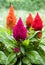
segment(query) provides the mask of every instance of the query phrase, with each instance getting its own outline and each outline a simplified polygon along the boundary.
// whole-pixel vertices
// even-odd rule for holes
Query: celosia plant
[[[27,31],[23,23],[21,18],[20,17],[17,24],[14,28],[13,33],[13,37],[17,40],[22,40],[26,39]]]
[[[42,31],[43,25],[42,19],[40,17],[38,13],[37,14],[32,24],[32,28],[36,31]],[[37,35],[38,38],[41,38],[42,36],[42,32],[38,32]]]
[[[20,17],[16,25],[14,26],[13,33],[12,34],[14,35],[12,35],[8,34],[7,30],[2,27],[0,27],[0,65],[45,65],[45,40],[43,43],[43,41],[45,37],[45,35],[43,36],[42,36],[42,31],[43,23],[40,19],[38,13],[33,23],[34,24],[36,24],[34,28],[33,26],[34,29],[31,28],[33,27],[31,27],[29,32],[28,32],[23,23],[21,18]],[[27,33],[29,33],[28,37],[27,38]],[[40,39],[41,36],[43,37],[41,38]]]
[[[16,16],[14,14],[14,9],[12,5],[10,7],[9,13],[6,20],[6,25],[7,29],[13,30],[14,27],[16,23]]]
[[[27,28],[30,28],[32,24],[33,20],[32,14],[29,14],[29,15],[26,20],[26,22]]]

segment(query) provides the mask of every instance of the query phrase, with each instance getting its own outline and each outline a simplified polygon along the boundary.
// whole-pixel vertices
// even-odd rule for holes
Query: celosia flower
[[[43,23],[38,13],[37,14],[32,24],[32,27],[35,31],[42,30],[43,26]]]
[[[42,32],[38,32],[37,35],[38,38],[40,39],[42,36]]]
[[[14,52],[18,53],[19,52],[19,48],[14,48]]]
[[[17,40],[24,40],[25,39],[27,34],[27,30],[26,30],[25,26],[24,26],[22,21],[20,17],[19,20],[17,24],[14,28],[13,33],[13,37]]]
[[[6,25],[7,29],[13,30],[14,27],[16,23],[16,16],[14,14],[14,9],[11,4],[10,8],[9,13],[7,17]]]
[[[30,13],[26,20],[26,24],[28,28],[31,27],[33,20],[33,18],[31,14]]]

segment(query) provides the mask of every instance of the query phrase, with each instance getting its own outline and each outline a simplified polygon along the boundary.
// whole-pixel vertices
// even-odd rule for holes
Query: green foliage
[[[12,36],[7,33],[5,29],[4,30],[1,28],[0,27],[1,32],[0,30],[0,42],[3,43],[6,48],[10,53],[11,51],[11,49],[15,46],[16,40],[14,40]]]
[[[7,59],[6,60],[6,64],[4,65],[10,65],[8,64],[13,65],[14,65],[14,62],[15,64],[17,60],[16,55],[15,53],[10,53],[12,54],[9,54]]]
[[[43,60],[37,51],[31,51],[27,54],[28,56],[27,57],[29,58],[32,63],[37,64],[43,64],[41,65],[45,64],[43,62]]]
[[[4,52],[0,51],[0,64],[5,64],[6,62],[7,57]]]
[[[22,54],[25,55],[25,51],[24,47],[21,46],[20,49]]]
[[[8,65],[12,65],[16,64],[17,65],[26,65],[24,64],[29,65],[36,64],[41,65],[45,65],[45,44],[44,46],[45,42],[44,44],[42,41],[44,37],[44,35],[41,40],[36,37],[37,32],[38,32],[40,31],[35,32],[33,31],[31,32],[31,36],[25,40],[20,42],[22,43],[20,44],[19,45],[20,52],[16,53],[16,51],[15,53],[13,49],[16,47],[19,47],[16,45],[18,45],[17,41],[13,38],[12,34],[11,34],[5,29],[1,27],[0,28],[0,64]],[[30,32],[32,30],[31,28]],[[33,35],[33,33],[34,33],[34,34]],[[30,34],[29,33],[29,35],[30,35]],[[38,45],[37,46],[37,44],[38,44]]]
[[[13,50],[15,46],[16,42],[16,40],[14,40],[12,36],[8,34],[6,30],[5,29],[0,27],[0,31],[1,29],[0,34],[0,44],[1,46],[0,47],[2,48],[2,45],[4,45],[4,47],[5,48],[1,49],[0,50],[0,64],[11,65],[11,64],[14,65],[14,64],[16,61],[17,60],[16,55]]]
[[[0,6],[1,4],[0,8],[1,7],[9,8],[11,2],[13,4],[14,8],[19,10],[19,9],[23,10],[21,9],[25,10],[29,10],[27,11],[31,10],[31,11],[35,10],[39,10],[41,8],[45,9],[45,0],[27,0],[29,1],[25,0],[0,0]],[[17,6],[18,6],[18,7],[17,8]]]
[[[30,60],[30,59],[26,57],[25,56],[22,60],[23,63],[28,65],[29,63],[31,65]]]

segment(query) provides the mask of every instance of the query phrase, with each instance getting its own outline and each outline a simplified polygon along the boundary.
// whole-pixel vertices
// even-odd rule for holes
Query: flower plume
[[[37,14],[32,24],[32,27],[35,31],[42,30],[43,26],[43,23],[38,13]]]
[[[14,9],[12,5],[10,7],[9,13],[6,20],[6,25],[7,29],[13,30],[14,27],[16,23],[16,16],[14,14]]]
[[[23,24],[22,19],[20,17],[17,24],[14,28],[13,33],[13,37],[17,40],[24,40],[25,39],[27,34],[27,30]]]
[[[29,14],[29,15],[26,20],[26,24],[28,28],[31,27],[33,20],[32,14]]]

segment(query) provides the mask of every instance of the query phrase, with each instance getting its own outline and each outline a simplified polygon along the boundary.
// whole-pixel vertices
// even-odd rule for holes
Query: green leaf
[[[32,38],[34,39],[29,40],[32,42],[40,42],[40,39]]]
[[[39,32],[41,31],[37,31],[28,39],[31,39],[35,37],[38,32]]]
[[[7,33],[11,35],[12,34],[11,29],[10,31],[8,28]]]
[[[12,64],[16,63],[17,60],[16,55],[15,53],[11,53],[11,55],[10,53],[6,61],[6,65]]]
[[[30,61],[30,59],[26,57],[25,56],[22,60],[23,63],[29,65],[27,64],[31,64]]]
[[[25,55],[25,50],[23,46],[21,46],[20,49],[23,55]]]
[[[33,65],[30,63],[28,64],[26,65]]]
[[[0,64],[5,64],[7,57],[4,52],[0,51]]]
[[[44,51],[45,48],[41,48],[43,47],[41,45],[40,48],[37,50],[43,60],[44,64],[45,65],[45,49]]]
[[[27,57],[32,61],[30,62],[36,64],[40,64],[44,65],[43,59],[42,58],[37,51],[30,51],[27,55]]]
[[[16,43],[16,39],[15,41],[14,38],[10,35],[8,33],[4,32],[1,31],[0,34],[0,42],[4,44],[4,45],[10,53],[11,52],[14,51],[11,49],[15,47],[17,42]]]
[[[29,46],[30,40],[28,39],[26,40],[24,40],[23,43],[24,46]]]
[[[40,45],[41,49],[45,52],[45,46],[44,45]]]

